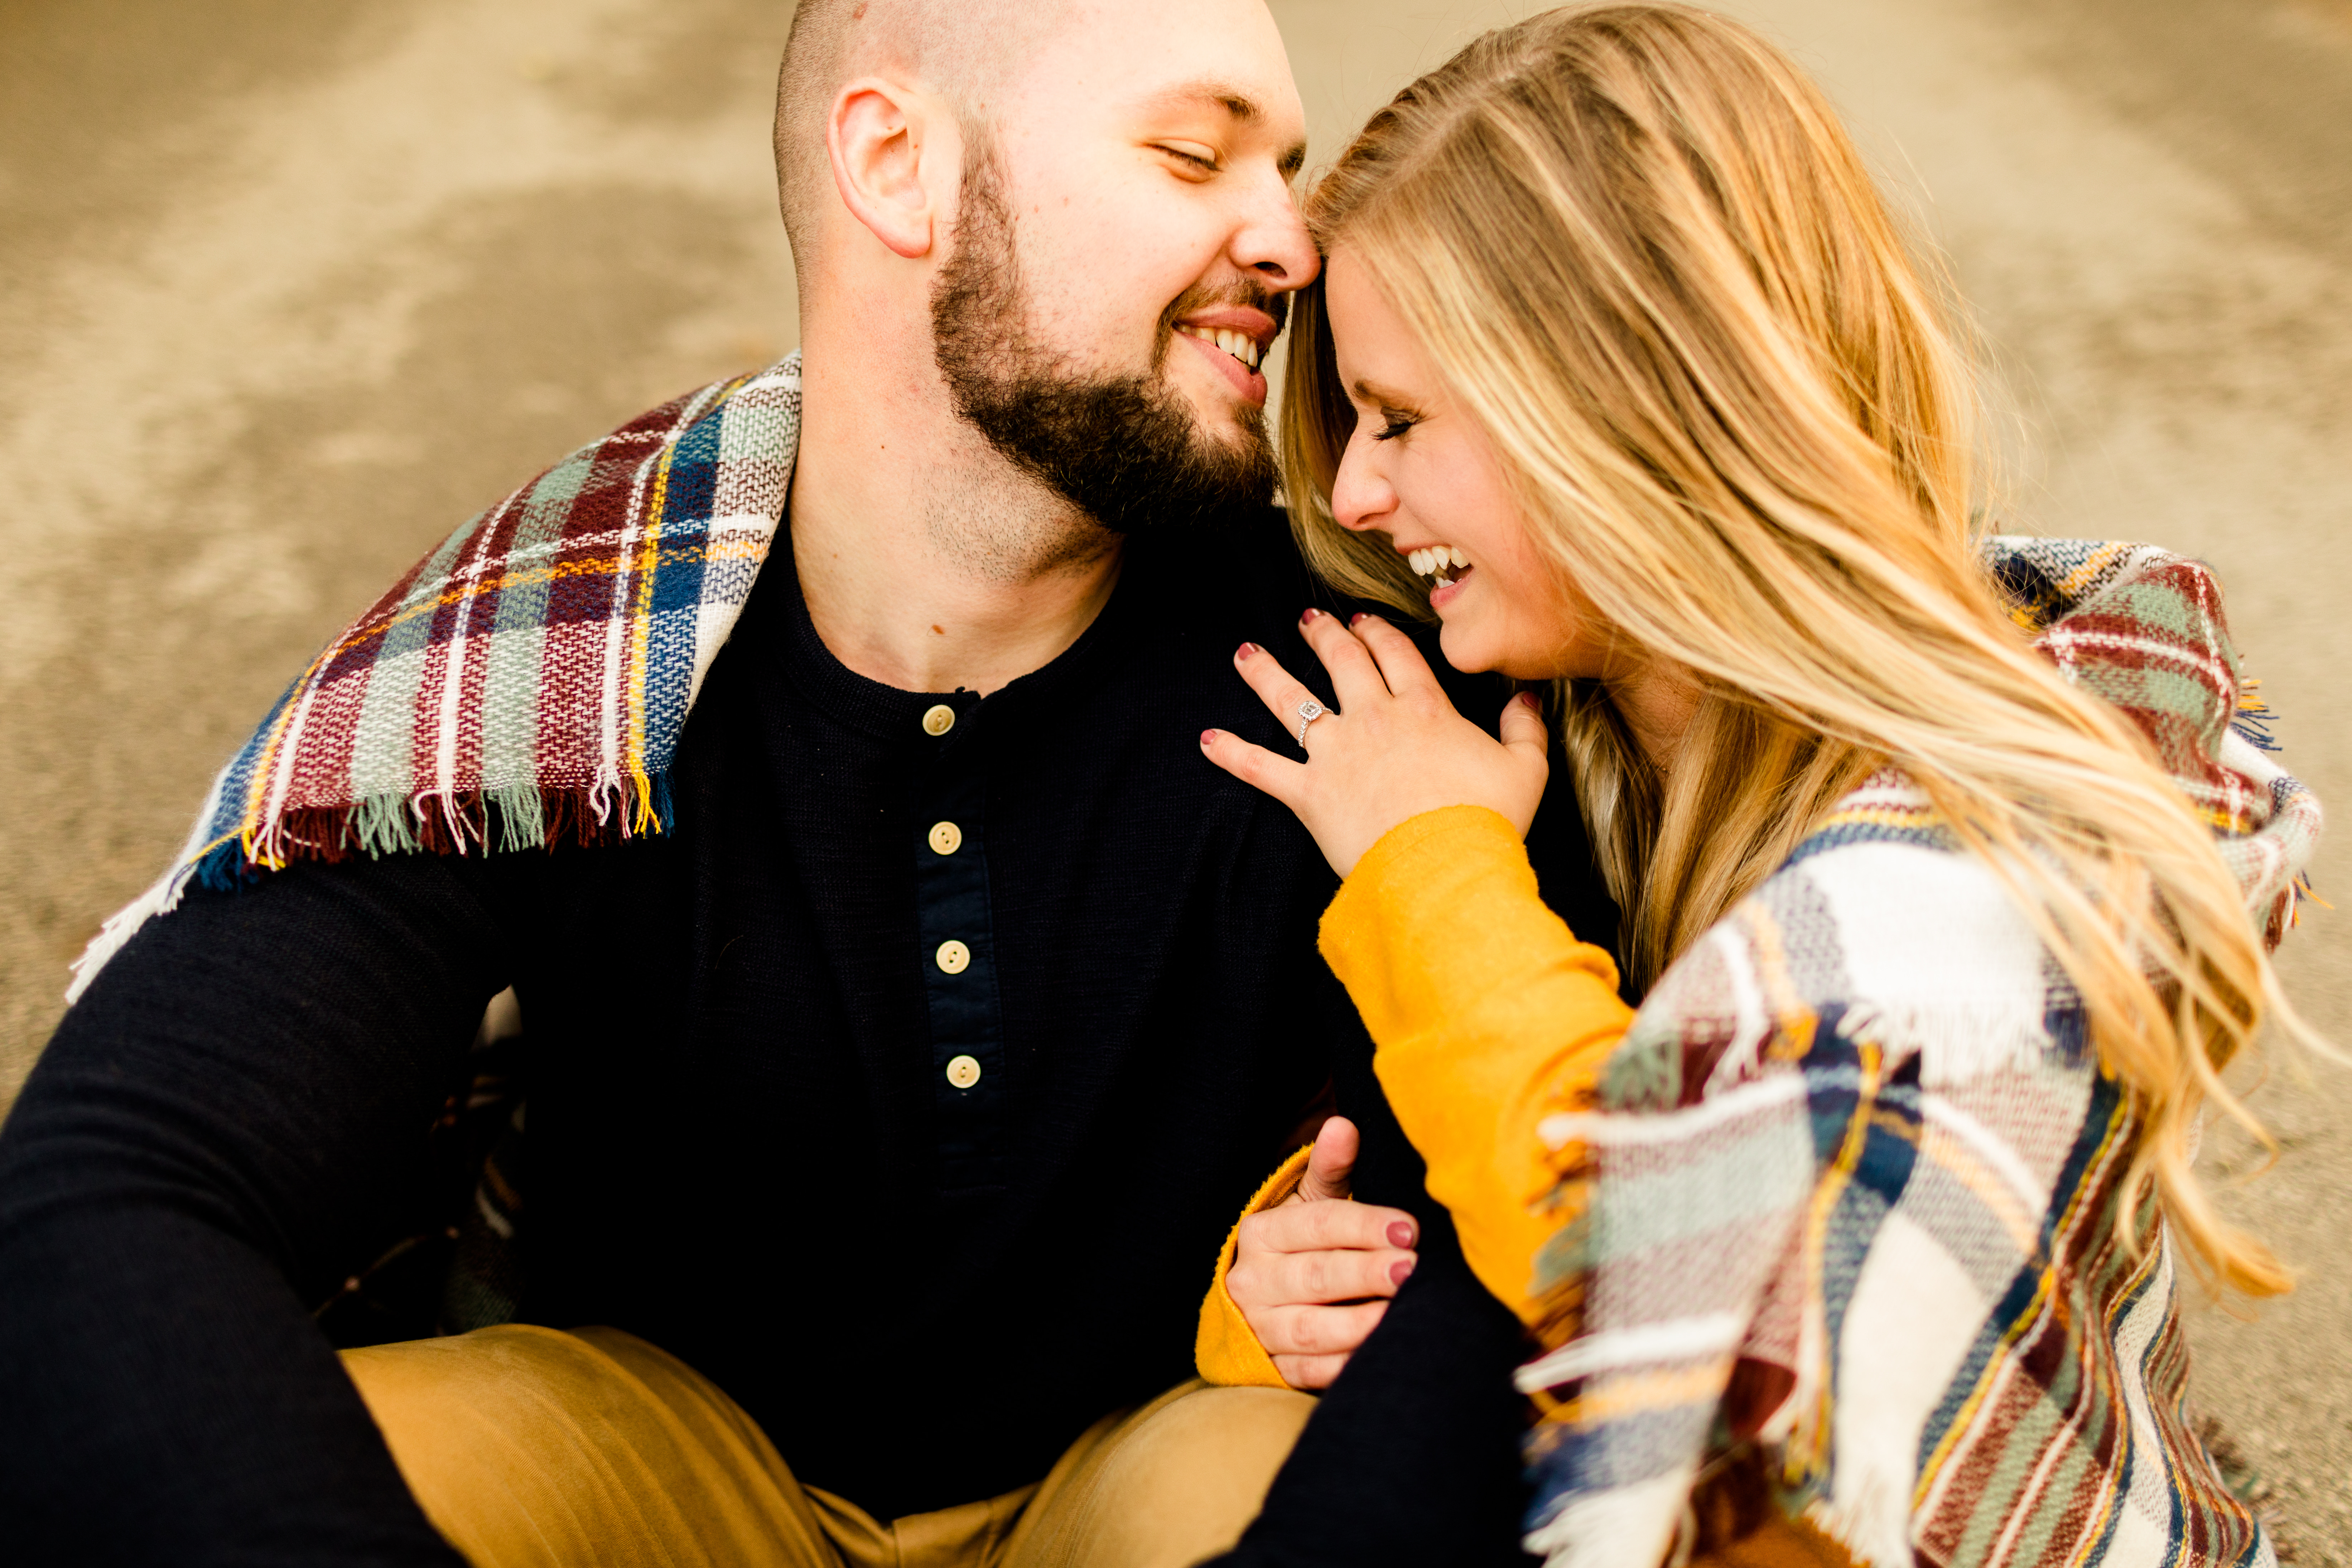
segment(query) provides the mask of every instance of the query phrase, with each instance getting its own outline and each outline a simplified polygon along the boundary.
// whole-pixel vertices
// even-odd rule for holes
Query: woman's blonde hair
[[[2280,995],[2263,944],[2206,826],[2127,717],[2068,683],[2010,620],[1971,539],[1977,391],[1939,282],[1916,261],[1832,110],[1791,61],[1745,26],[1664,0],[1563,7],[1486,36],[1377,113],[1308,199],[1309,226],[1363,265],[1494,445],[1534,540],[1624,647],[1691,670],[1703,691],[1675,763],[1661,776],[1599,682],[1563,682],[1557,707],[1601,870],[1625,913],[1621,946],[1636,975],[1648,980],[1780,865],[1830,805],[1888,759],[1908,771],[1964,844],[2005,879],[2084,999],[2098,1055],[2133,1096],[2145,1123],[2119,1226],[2153,1187],[2200,1274],[2255,1295],[2290,1283],[2266,1247],[2224,1223],[2190,1173],[2189,1139],[2209,1097],[2252,1126],[2218,1076]],[[1318,287],[1298,299],[1283,419],[1292,516],[1312,564],[1339,587],[1426,616],[1424,590],[1386,544],[1338,527],[1327,506],[1355,416],[1339,380]]]

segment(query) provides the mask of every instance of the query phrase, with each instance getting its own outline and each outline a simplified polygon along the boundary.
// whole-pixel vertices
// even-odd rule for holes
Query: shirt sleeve
[[[1195,1343],[1196,1372],[1205,1382],[1217,1386],[1288,1387],[1228,1291],[1227,1279],[1235,1258],[1240,1221],[1285,1202],[1296,1190],[1307,1168],[1313,1146],[1309,1144],[1295,1152],[1258,1189],[1229,1231],[1219,1255],[1211,1288],[1202,1305]]]
[[[234,894],[192,892],[178,911],[148,923],[65,1017],[0,1132],[0,1505],[12,1563],[225,1563],[457,1566],[460,1562],[420,1513],[310,1309],[381,1245],[426,1178],[427,1129],[464,1075],[473,1025],[506,977],[482,864],[421,857],[285,870]]]
[[[1486,808],[1460,806],[1423,814],[1392,829],[1360,859],[1323,918],[1320,948],[1354,1001],[1376,1046],[1374,1069],[1401,1124],[1427,1163],[1429,1193],[1452,1213],[1469,1265],[1484,1285],[1530,1325],[1549,1314],[1532,1280],[1535,1254],[1574,1214],[1581,1191],[1563,1181],[1581,1157],[1577,1147],[1548,1148],[1538,1126],[1551,1112],[1589,1103],[1601,1069],[1633,1016],[1617,994],[1615,963],[1604,950],[1580,941],[1542,901],[1521,840],[1507,820]]]

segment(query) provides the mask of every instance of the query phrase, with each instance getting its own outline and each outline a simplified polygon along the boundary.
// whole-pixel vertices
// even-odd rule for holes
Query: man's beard
[[[1102,525],[1124,532],[1199,523],[1240,508],[1265,507],[1273,498],[1277,472],[1261,409],[1245,404],[1240,409],[1241,431],[1236,440],[1219,441],[1202,428],[1186,397],[1163,377],[1175,321],[1185,311],[1209,302],[1239,302],[1266,310],[1279,321],[1282,300],[1249,284],[1220,300],[1204,300],[1191,292],[1163,313],[1150,374],[1130,376],[1079,374],[1032,342],[1013,242],[1013,222],[992,155],[983,150],[966,169],[953,251],[939,274],[932,298],[936,360],[959,414],[1003,456]]]

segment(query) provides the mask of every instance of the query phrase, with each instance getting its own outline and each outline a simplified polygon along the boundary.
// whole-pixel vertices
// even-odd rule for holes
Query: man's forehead
[[[1261,0],[1073,0],[1060,10],[1034,63],[1030,85],[1047,89],[1075,74],[1104,107],[1136,111],[1211,110],[1243,124],[1296,135],[1303,132],[1303,111],[1279,32]]]

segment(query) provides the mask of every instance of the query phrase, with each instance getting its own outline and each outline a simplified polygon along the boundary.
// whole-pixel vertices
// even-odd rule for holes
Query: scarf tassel
[[[672,829],[676,818],[668,771],[643,774],[644,784],[549,789],[527,783],[444,795],[376,795],[345,807],[299,809],[282,814],[265,838],[230,837],[202,855],[192,869],[194,882],[214,891],[235,891],[295,859],[336,864],[362,856],[371,859],[414,853],[464,855],[472,851],[513,853],[572,846],[589,847]]]

